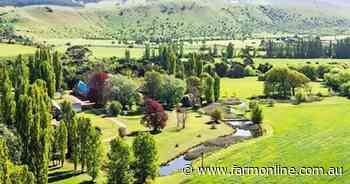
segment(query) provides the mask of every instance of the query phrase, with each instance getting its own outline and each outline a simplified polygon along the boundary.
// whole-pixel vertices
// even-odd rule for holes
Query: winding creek
[[[230,120],[225,123],[236,131],[234,133],[211,140],[209,140],[192,148],[185,153],[181,155],[167,164],[160,167],[160,176],[167,176],[172,174],[172,173],[180,171],[193,161],[199,158],[203,154],[208,153],[225,148],[232,145],[254,137],[253,131],[258,127],[251,122],[247,120]]]

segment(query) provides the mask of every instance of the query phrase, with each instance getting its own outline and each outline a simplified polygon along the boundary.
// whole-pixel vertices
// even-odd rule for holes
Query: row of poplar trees
[[[18,172],[17,174],[25,175],[32,174],[33,180],[28,179],[28,177],[15,176],[14,183],[29,183],[46,184],[48,180],[48,173],[49,153],[51,145],[50,137],[52,132],[51,125],[52,116],[51,115],[51,99],[54,95],[56,90],[60,88],[61,83],[62,69],[57,53],[52,54],[49,49],[39,49],[34,56],[29,57],[29,62],[19,56],[14,63],[0,65],[0,81],[2,81],[0,87],[0,123],[5,125],[11,129],[15,129],[21,140],[23,146],[20,163],[28,167],[28,172]],[[0,162],[0,173],[1,181],[11,181],[11,172],[3,172],[7,166],[8,161]],[[1,150],[6,150],[4,144],[0,142]],[[23,179],[23,181],[19,181],[18,177]],[[6,157],[6,151],[2,154]]]

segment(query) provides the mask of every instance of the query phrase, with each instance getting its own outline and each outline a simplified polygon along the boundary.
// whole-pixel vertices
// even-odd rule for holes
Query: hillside
[[[201,37],[232,38],[240,38],[259,33],[268,33],[272,34],[281,33],[298,33],[303,32],[319,34],[324,33],[330,34],[336,32],[342,32],[350,27],[350,17],[347,12],[348,8],[344,7],[334,11],[334,6],[318,6],[314,7],[296,3],[289,6],[282,6],[272,1],[249,1],[223,0],[214,2],[205,0],[183,0],[179,1],[167,0],[162,1],[156,0],[112,0],[99,3],[90,3],[84,8],[53,6],[33,6],[18,8],[5,7],[0,9],[2,21],[11,24],[19,34],[26,35],[31,37],[58,38],[91,38],[95,39],[104,38],[135,39],[149,38],[154,39]]]
[[[73,0],[0,0],[0,5],[5,6],[13,5],[16,6],[20,6],[35,5],[46,4],[55,5],[74,6],[81,6],[86,3],[97,2],[100,0],[77,0],[79,1]]]

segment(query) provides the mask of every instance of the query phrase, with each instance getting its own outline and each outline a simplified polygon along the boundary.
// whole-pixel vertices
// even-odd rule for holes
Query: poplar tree
[[[149,179],[155,179],[155,178],[158,174],[159,169],[158,162],[158,154],[155,141],[151,134],[147,133],[143,133],[139,135],[138,135],[134,141],[133,144],[133,148],[135,159],[134,163],[135,173],[136,183],[139,184],[143,184]]]
[[[227,58],[233,58],[234,56],[234,45],[231,43],[230,42],[226,49],[226,54]]]
[[[101,171],[102,163],[103,151],[101,141],[101,136],[99,131],[95,128],[90,127],[89,132],[88,145],[88,149],[87,154],[88,152],[87,159],[87,173],[92,177],[92,181],[95,182],[96,179],[99,174],[100,169]]]
[[[70,125],[70,130],[69,128],[68,132],[71,132],[71,138],[72,146],[71,144],[72,157],[74,165],[74,169],[75,171],[77,170],[77,166],[79,162],[79,144],[78,127],[78,122],[76,117],[73,117],[73,118]]]
[[[214,97],[215,101],[218,101],[220,97],[220,80],[221,80],[219,76],[217,75],[215,75],[214,80]]]
[[[31,128],[33,125],[33,109],[32,98],[27,95],[21,95],[17,103],[16,123],[16,127],[19,134],[20,135],[23,147],[23,151],[21,156],[22,158],[21,159],[24,164],[30,164],[30,157],[31,155],[30,150],[30,146]]]
[[[149,60],[151,57],[151,49],[149,44],[146,44],[145,47],[144,59]]]
[[[78,126],[79,144],[79,149],[80,147],[79,154],[79,160],[81,164],[81,171],[84,172],[85,167],[87,163],[87,159],[89,148],[88,150],[89,138],[89,133],[91,126],[91,121],[90,119],[81,117],[81,118],[78,119]]]
[[[168,52],[167,59],[169,64],[168,73],[172,75],[175,75],[176,73],[176,55],[170,48],[169,50],[169,54]]]
[[[7,70],[4,65],[1,69],[2,74],[0,80],[2,81],[0,85],[0,119],[1,123],[5,124],[11,127],[14,125],[15,121],[15,116],[16,106],[15,99],[14,95],[12,91],[13,88],[11,80]]]
[[[77,134],[77,131],[72,128],[72,126],[74,119],[76,115],[76,112],[74,111],[71,103],[67,101],[63,101],[61,105],[62,113],[62,119],[66,124],[66,125],[68,132],[68,149],[67,154],[68,158],[70,158],[72,157],[73,149],[73,136],[76,136],[73,134]]]
[[[59,53],[57,52],[56,51],[53,55],[53,60],[52,58],[54,72],[55,74],[55,79],[56,83],[55,84],[56,90],[57,90],[61,89],[63,80],[63,76],[61,75],[63,75],[62,64],[61,60],[59,58]]]
[[[21,55],[19,55],[16,60],[14,67],[14,82],[15,94],[15,98],[16,102],[18,102],[19,96],[22,95],[28,94],[29,86],[30,85],[29,78],[29,69],[27,65],[25,63]]]
[[[214,94],[214,86],[215,80],[214,82],[213,76],[212,78],[209,74],[208,76],[206,76],[204,80],[205,80],[205,92],[204,90],[205,98],[207,103],[211,103],[214,102],[215,99]]]
[[[196,63],[195,67],[196,65],[195,72],[196,70],[196,75],[199,76],[203,73],[203,61],[199,59],[196,59]]]
[[[110,150],[108,154],[108,159],[109,161],[107,166],[108,170],[108,178],[107,183],[110,184],[131,184],[133,180],[133,174],[134,173],[130,172],[131,168],[131,154],[130,149],[128,144],[124,142],[121,138],[117,138],[112,140],[110,144]]]
[[[52,118],[50,112],[50,100],[45,87],[46,83],[41,80],[37,80],[31,87],[30,94],[33,99],[33,124],[30,131],[31,135],[30,138],[30,161],[29,168],[33,173],[35,177],[37,184],[46,184],[48,181],[48,166],[49,158],[50,136],[50,123]]]
[[[67,144],[67,131],[66,122],[62,121],[61,120],[58,130],[58,136],[56,141],[57,141],[59,151],[60,155],[61,166],[65,165],[64,164],[66,154]]]

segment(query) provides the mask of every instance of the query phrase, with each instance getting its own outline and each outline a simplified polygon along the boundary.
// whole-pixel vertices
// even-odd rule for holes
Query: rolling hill
[[[22,7],[18,8],[10,7],[0,7],[0,20],[4,23],[13,26],[18,34],[34,37],[55,38],[78,38],[107,39],[111,38],[128,39],[142,39],[146,38],[159,39],[200,37],[225,38],[240,38],[260,33],[267,34],[288,33],[292,34],[299,33],[329,34],[346,32],[350,26],[350,16],[347,12],[349,9],[346,2],[342,0],[333,1],[319,0],[306,2],[299,0],[295,1],[281,0],[220,0],[216,1],[204,0],[107,0],[97,3],[91,3],[92,0],[79,1],[59,0],[53,4],[58,4],[63,2],[84,3],[85,7],[67,7],[47,5]],[[30,2],[23,0],[6,0],[13,2]],[[52,5],[50,0],[40,0]]]

